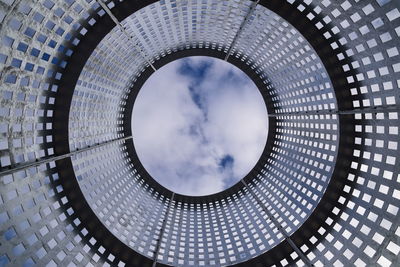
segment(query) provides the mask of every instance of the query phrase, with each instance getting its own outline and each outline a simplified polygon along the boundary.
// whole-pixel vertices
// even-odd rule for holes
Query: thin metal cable
[[[385,106],[373,108],[369,107],[365,108],[361,108],[352,110],[332,110],[310,111],[289,112],[277,113],[268,114],[269,117],[275,117],[289,115],[294,115],[298,116],[305,115],[346,115],[370,113],[389,112],[398,112],[400,111],[400,107],[396,105],[387,105],[389,106]]]
[[[150,66],[155,72],[156,70],[156,69],[153,64],[152,64],[148,58],[148,57],[140,47],[138,43],[134,42],[134,41],[131,35],[129,35],[125,28],[124,28],[118,20],[107,6],[102,0],[96,0],[105,11],[119,28],[124,35],[131,41],[132,41],[136,49],[141,55],[143,58]]]
[[[88,146],[82,149],[78,149],[72,152],[60,155],[55,155],[48,157],[40,158],[33,162],[28,162],[16,164],[11,166],[6,169],[0,171],[0,176],[8,175],[21,170],[27,169],[27,168],[39,166],[39,165],[67,158],[83,152],[98,148],[106,145],[121,141],[127,140],[132,138],[132,136],[130,136],[126,137],[120,138],[90,146]]]
[[[158,257],[161,244],[161,240],[165,230],[165,227],[172,204],[175,194],[173,191],[167,210],[167,211],[163,220],[162,226],[161,227],[160,234],[158,239],[153,262],[152,267],[156,267]]]
[[[285,230],[270,212],[261,201],[254,192],[243,179],[241,181],[245,186],[253,197],[261,207],[275,226],[281,233],[285,238],[289,244],[296,252],[304,262],[307,266],[314,266],[310,261],[291,239],[289,235]]]
[[[259,0],[252,2],[252,3],[249,10],[241,24],[231,44],[226,56],[224,60],[227,61],[232,52],[232,51],[238,40],[241,34],[249,19],[254,12],[256,7],[259,2]]]

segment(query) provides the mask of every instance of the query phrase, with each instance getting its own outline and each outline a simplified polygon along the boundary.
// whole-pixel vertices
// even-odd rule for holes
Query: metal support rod
[[[349,110],[331,110],[311,111],[289,112],[268,114],[269,117],[275,117],[289,115],[294,115],[298,116],[305,115],[346,115],[370,113],[389,112],[398,112],[400,111],[400,107],[396,105],[390,105],[388,106],[384,106],[373,108],[372,107]]]
[[[129,40],[133,42],[136,49],[155,72],[156,70],[156,69],[153,64],[149,61],[147,55],[143,52],[138,43],[135,43],[132,37],[132,36],[129,35],[126,30],[118,20],[113,14],[106,4],[101,0],[96,0],[99,4],[105,11],[119,28],[121,31]]]
[[[254,13],[256,7],[260,0],[257,0],[253,2],[252,3],[249,10],[241,24],[232,42],[226,55],[224,60],[227,61],[232,52],[232,51],[238,40],[238,39],[243,31],[243,30],[252,14]]]
[[[310,261],[304,254],[296,245],[285,230],[270,212],[261,201],[254,192],[243,179],[241,181],[245,186],[253,197],[261,207],[275,226],[281,233],[289,244],[296,252],[304,262],[307,266],[314,266]]]
[[[83,152],[98,148],[106,145],[121,141],[127,140],[132,138],[132,136],[127,136],[129,137],[125,137],[108,141],[94,145],[86,147],[82,149],[78,149],[72,152],[67,153],[62,155],[55,155],[48,157],[40,158],[33,162],[28,162],[16,164],[7,169],[3,170],[0,171],[0,176],[8,175],[21,170],[27,169],[27,168],[39,166],[39,165],[67,158]]]
[[[160,230],[160,234],[158,239],[155,251],[152,267],[156,267],[157,263],[157,259],[158,257],[161,244],[161,240],[165,230],[165,227],[170,210],[175,194],[173,191],[167,210],[167,211],[163,220],[162,225]]]

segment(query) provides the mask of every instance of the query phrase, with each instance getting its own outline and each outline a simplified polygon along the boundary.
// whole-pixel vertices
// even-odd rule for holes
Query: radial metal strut
[[[4,169],[0,170],[0,176],[11,174],[15,172],[33,167],[39,166],[39,165],[67,158],[83,152],[98,148],[106,145],[121,141],[127,140],[132,138],[132,136],[128,136],[128,137],[119,138],[94,145],[85,147],[85,148],[75,150],[75,151],[60,155],[53,155],[53,156],[36,159],[36,161],[32,162],[21,163],[13,165],[9,168]]]
[[[337,109],[310,111],[301,111],[276,113],[268,114],[269,117],[292,116],[299,116],[322,115],[353,115],[357,114],[374,113],[380,113],[399,112],[400,108],[396,105],[389,105],[385,106],[371,107],[362,108],[358,108],[351,110],[337,110]]]
[[[310,261],[304,254],[296,245],[290,237],[289,235],[281,225],[257,196],[254,192],[242,178],[241,182],[242,182],[253,197],[261,207],[275,226],[285,238],[286,240],[289,244],[296,252],[298,254],[305,264],[305,265],[310,267],[314,266]]]
[[[140,53],[143,58],[150,66],[155,72],[156,70],[156,69],[152,63],[150,61],[145,53],[140,47],[138,43],[134,42],[133,38],[126,30],[114,15],[105,3],[101,0],[96,0],[99,4],[105,11],[110,17],[121,31],[129,40],[133,42],[134,46],[139,53]]]
[[[252,2],[249,10],[241,24],[232,42],[226,55],[224,60],[227,61],[231,54],[233,49],[235,46],[244,28],[248,22],[250,18],[253,14],[255,10],[255,9],[258,4],[260,0],[255,0],[257,1]]]
[[[161,244],[161,240],[165,230],[165,226],[167,222],[168,216],[174,199],[175,193],[173,192],[169,202],[167,210],[163,220],[162,225],[160,231],[159,237],[157,241],[156,249],[155,250],[153,262],[152,267],[156,267],[157,263],[157,259],[158,257]]]

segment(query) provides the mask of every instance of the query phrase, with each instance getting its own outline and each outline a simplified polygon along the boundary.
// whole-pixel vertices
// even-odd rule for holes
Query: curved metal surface
[[[398,160],[399,43],[400,15],[398,1],[272,1],[261,1],[232,48],[229,60],[250,75],[262,92],[270,115],[270,137],[258,165],[245,179],[258,198],[290,233],[290,238],[314,266],[331,265],[397,265],[400,250],[398,212],[400,194]],[[0,221],[2,233],[0,244],[0,263],[14,265],[40,265],[86,266],[106,265],[151,266],[156,249],[157,265],[200,266],[236,264],[240,266],[300,265],[305,264],[288,242],[277,233],[260,206],[240,184],[218,194],[202,198],[176,196],[170,205],[170,192],[154,182],[136,160],[132,142],[121,141],[60,160],[41,162],[2,177]],[[140,64],[129,74],[119,69],[116,48],[131,49],[128,43],[115,32],[113,20],[93,1],[46,2],[12,1],[0,3],[1,39],[0,61],[2,85],[1,112],[1,170],[5,171],[40,158],[49,158],[92,145],[129,136],[130,113],[136,91],[151,72],[149,64]],[[151,64],[160,66],[185,55],[201,54],[224,58],[251,2],[215,1],[203,2],[174,1],[170,2],[108,2],[109,8],[130,34],[137,37],[146,53],[153,56]],[[146,234],[146,245],[137,245],[126,238],[125,228]],[[320,74],[326,72],[332,86],[316,81],[312,82],[313,72]],[[288,22],[272,23],[263,6]],[[291,25],[308,41],[290,39]],[[179,25],[166,38],[161,31],[169,28],[168,20]],[[259,231],[245,232],[255,222],[260,222]],[[158,47],[153,41],[162,36],[168,41]],[[94,114],[94,110],[107,110],[109,114],[102,117]],[[129,191],[137,192],[142,203],[137,202]],[[219,15],[226,19],[213,22],[213,17]],[[302,213],[311,205],[311,212],[305,217]],[[296,48],[285,50],[284,41]],[[320,179],[326,182],[326,189],[316,182]],[[173,42],[186,37],[189,43]],[[213,231],[206,227],[207,223],[216,225]],[[214,239],[223,243],[207,246]],[[257,52],[262,46],[268,47],[263,53]],[[151,27],[161,30],[155,36]],[[271,41],[279,34],[282,41]],[[130,58],[121,57],[120,65]],[[319,70],[318,59],[324,65]],[[117,82],[122,76],[125,83]]]

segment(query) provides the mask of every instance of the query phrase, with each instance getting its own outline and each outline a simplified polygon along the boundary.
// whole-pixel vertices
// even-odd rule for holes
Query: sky
[[[240,70],[231,64],[219,59],[197,56],[183,58],[172,62],[164,66],[151,75],[140,90],[134,105],[132,117],[132,130],[135,148],[141,163],[152,177],[159,183],[170,190],[180,194],[195,196],[207,195],[219,192],[232,186],[249,173],[260,157],[265,146],[267,136],[268,122],[266,107],[261,95],[254,83]]]

